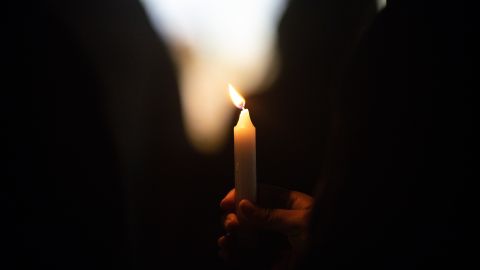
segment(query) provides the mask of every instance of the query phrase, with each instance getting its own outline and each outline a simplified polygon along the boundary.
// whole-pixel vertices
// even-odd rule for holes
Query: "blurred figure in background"
[[[332,86],[328,144],[314,203],[313,198],[305,194],[289,190],[268,189],[260,188],[258,206],[246,201],[241,201],[238,210],[233,207],[234,189],[221,202],[221,206],[226,212],[224,227],[227,233],[218,240],[222,255],[236,267],[245,268],[257,265],[248,259],[264,259],[263,267],[277,269],[303,268],[308,269],[350,269],[354,268],[385,269],[427,268],[438,267],[460,268],[466,265],[466,252],[463,248],[463,186],[465,181],[472,177],[471,160],[472,110],[465,75],[469,74],[467,62],[463,57],[465,26],[461,18],[463,6],[427,1],[389,1],[386,8],[378,15],[362,36],[348,61],[343,63],[344,71],[338,74],[338,80],[330,80]],[[238,246],[237,230],[245,226],[254,226],[264,234],[278,232],[276,238],[260,238],[259,250],[246,252]],[[456,19],[446,22],[443,14],[448,14]],[[287,241],[279,248],[279,238]]]
[[[12,154],[8,172],[16,181],[18,189],[16,196],[22,217],[17,228],[23,258],[20,263],[27,268],[43,266],[52,269],[152,269],[174,264],[181,268],[188,264],[184,258],[215,268],[221,267],[221,262],[216,257],[215,237],[220,229],[216,198],[224,190],[231,173],[231,156],[229,152],[210,157],[201,155],[192,149],[184,136],[176,71],[164,43],[155,35],[140,4],[131,0],[120,1],[42,2],[12,20],[24,47],[15,48],[20,51],[14,60],[20,66],[13,102],[7,107],[12,118],[8,144]],[[192,226],[191,220],[216,220]],[[16,7],[14,14],[19,14],[21,7]]]

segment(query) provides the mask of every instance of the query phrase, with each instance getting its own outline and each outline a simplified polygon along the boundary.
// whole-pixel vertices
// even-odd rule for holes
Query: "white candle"
[[[245,101],[231,85],[229,85],[229,89],[232,100],[235,105],[242,110],[237,124],[234,128],[234,145],[235,167],[235,172],[236,206],[243,199],[247,199],[252,202],[256,202],[256,143],[255,128],[251,121],[248,109],[245,109]]]

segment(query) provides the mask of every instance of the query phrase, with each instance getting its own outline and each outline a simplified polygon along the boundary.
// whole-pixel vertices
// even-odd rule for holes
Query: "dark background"
[[[140,4],[130,0],[104,1],[50,1],[40,4],[6,4],[4,56],[9,66],[5,85],[11,85],[2,101],[6,126],[7,177],[16,183],[11,193],[6,193],[6,205],[17,213],[13,244],[16,263],[26,267],[46,266],[52,269],[95,269],[99,268],[154,269],[165,268],[173,262],[177,269],[192,265],[210,269],[223,268],[224,264],[217,256],[216,239],[222,234],[219,201],[233,185],[233,140],[218,154],[207,156],[196,153],[186,140],[182,124],[176,71],[164,44],[154,33]],[[349,75],[344,67],[359,71],[369,66],[370,72],[359,73],[370,77],[369,85],[380,85],[376,90],[388,89],[392,85],[401,93],[406,65],[389,72],[389,64],[348,66],[349,61],[375,14],[375,3],[371,1],[318,1],[292,0],[279,27],[279,43],[282,60],[282,69],[277,79],[264,94],[248,98],[253,120],[257,128],[257,154],[258,180],[313,194],[318,180],[330,157],[327,150],[333,109],[341,104],[336,94],[340,84],[347,90],[355,89],[346,78],[355,78],[354,82],[362,82],[362,77]],[[423,80],[413,78],[408,92],[392,104],[399,109],[401,102],[411,100],[429,116],[433,110],[430,101],[435,100],[444,121],[432,130],[444,132],[430,147],[436,147],[435,155],[443,152],[443,161],[413,194],[434,202],[445,202],[432,217],[421,222],[420,233],[433,230],[431,225],[444,210],[449,208],[446,229],[440,226],[439,234],[447,233],[448,246],[461,230],[458,201],[463,185],[462,179],[469,178],[469,172],[452,173],[465,168],[469,157],[464,155],[471,128],[471,112],[465,101],[470,93],[459,78],[469,72],[453,71],[452,66],[464,67],[462,34],[470,30],[457,21],[462,11],[442,5],[406,5],[397,9],[394,18],[408,18],[391,31],[390,43],[398,46],[377,46],[381,54],[395,55],[390,51],[405,48],[395,40],[423,40],[424,49],[411,54],[409,49],[392,60],[416,58],[425,52],[432,52],[426,61],[438,60],[412,70],[422,75],[436,65],[448,68]],[[347,104],[359,107],[367,103],[381,112],[392,112],[390,102],[368,103],[368,100],[386,100],[375,92],[370,97],[366,94],[351,95]],[[433,196],[426,190],[432,186],[432,177],[448,176],[451,182],[442,182]],[[385,133],[374,138],[394,139],[400,146],[407,145],[402,134]],[[423,100],[407,97],[422,87],[428,88]],[[371,79],[378,72],[393,81]],[[374,118],[379,127],[392,119]],[[408,29],[402,37],[392,34],[399,29]],[[460,151],[448,149],[456,143],[463,145]],[[452,76],[445,85],[438,77]],[[418,123],[422,127],[432,122],[430,118]],[[402,158],[409,160],[417,154],[403,154]],[[419,110],[413,109],[408,115],[413,119]],[[443,166],[450,166],[449,173],[443,174]],[[445,13],[452,19],[442,24]],[[364,123],[362,117],[348,121]],[[408,13],[417,7],[420,13]],[[438,146],[447,138],[447,146]],[[448,228],[452,219],[456,226]],[[386,145],[378,144],[376,150]]]

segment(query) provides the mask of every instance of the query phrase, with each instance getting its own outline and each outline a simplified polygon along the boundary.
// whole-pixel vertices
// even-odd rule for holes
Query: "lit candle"
[[[235,167],[235,186],[236,194],[235,198],[237,207],[241,199],[247,199],[252,202],[256,202],[256,149],[255,128],[251,121],[248,109],[245,108],[245,99],[237,92],[233,86],[229,84],[228,86],[231,98],[235,106],[242,110],[237,124],[234,128],[234,145]]]

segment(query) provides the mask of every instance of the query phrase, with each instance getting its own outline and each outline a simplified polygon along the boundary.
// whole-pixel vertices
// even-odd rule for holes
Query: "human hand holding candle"
[[[313,197],[303,193],[263,184],[258,184],[258,204],[254,204],[245,199],[241,201],[238,208],[235,207],[236,190],[232,189],[221,201],[220,206],[227,213],[223,221],[223,226],[227,233],[218,239],[218,244],[220,248],[220,255],[228,262],[238,266],[246,266],[245,269],[252,268],[248,261],[252,261],[268,265],[265,269],[291,269],[297,260],[301,257],[306,246],[308,235],[308,224],[314,201]],[[245,225],[256,230],[262,230],[260,240],[256,243],[255,252],[246,253],[242,248],[238,233]]]
[[[272,186],[260,185],[259,193],[260,206],[257,205],[255,130],[250,118],[249,112],[245,107],[245,101],[230,84],[229,87],[230,95],[234,104],[242,110],[237,124],[234,129],[235,171],[235,188],[230,191],[220,203],[221,208],[227,212],[224,221],[224,227],[228,234],[219,238],[218,243],[221,249],[222,257],[236,264],[251,268],[251,262],[262,262],[271,266],[275,265],[281,269],[288,268],[295,260],[297,256],[303,248],[307,235],[307,225],[313,203],[313,198],[306,194],[294,191],[287,190]],[[289,242],[286,248],[278,239],[278,235],[274,237],[268,237],[268,231],[279,234]],[[255,232],[258,232],[262,230],[262,237],[255,239]]]

